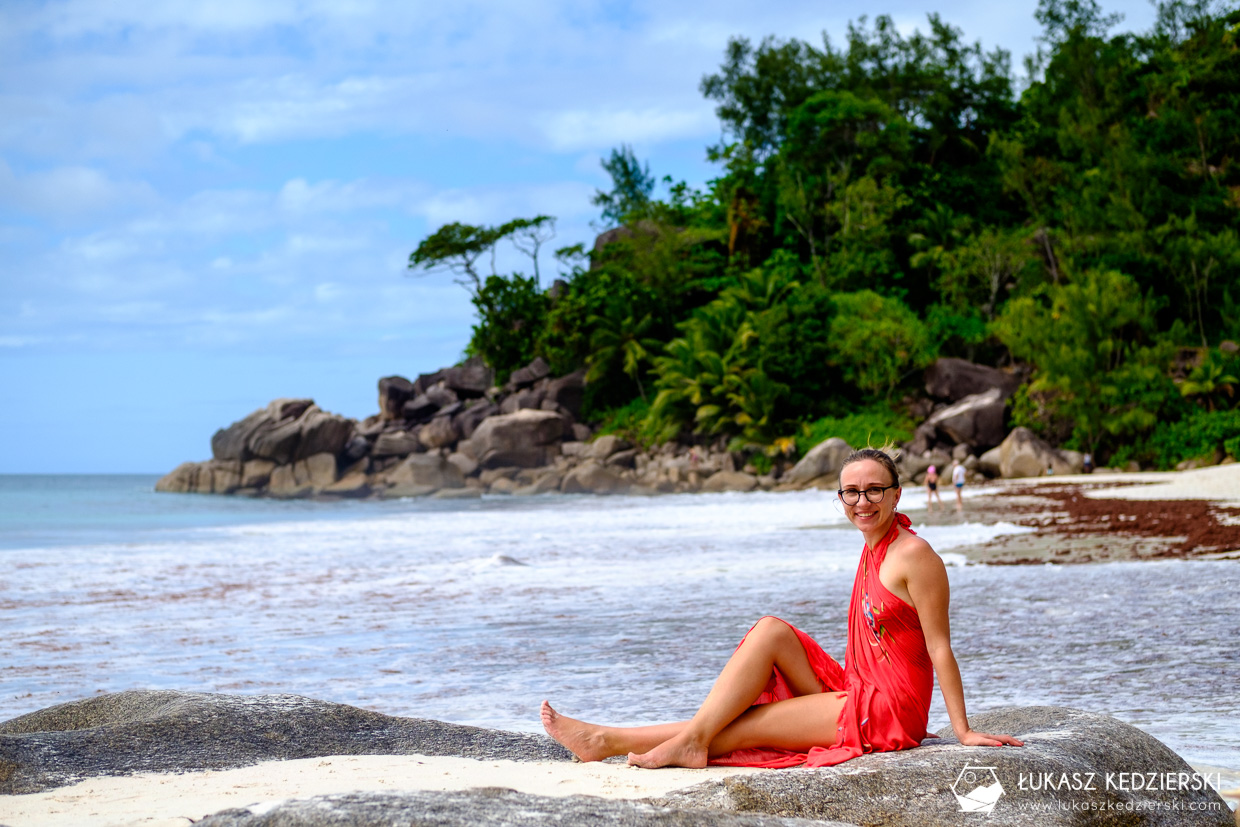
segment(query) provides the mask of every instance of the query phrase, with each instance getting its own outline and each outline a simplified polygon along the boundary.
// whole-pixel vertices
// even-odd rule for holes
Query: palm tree
[[[611,303],[602,316],[590,316],[589,323],[594,329],[591,339],[591,352],[586,361],[588,382],[600,381],[610,373],[618,362],[624,373],[636,383],[643,402],[647,399],[641,377],[643,364],[647,364],[660,349],[660,340],[647,335],[653,325],[653,314],[647,313],[638,320],[617,303]]]

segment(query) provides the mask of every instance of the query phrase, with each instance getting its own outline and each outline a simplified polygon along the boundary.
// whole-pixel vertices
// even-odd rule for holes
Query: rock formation
[[[844,460],[853,449],[843,440],[833,436],[814,447],[783,477],[782,482],[790,486],[809,486],[820,484],[824,487],[834,489],[837,484],[840,471]]]
[[[977,730],[1015,734],[1025,742],[1024,748],[961,748],[948,727],[918,749],[895,753],[867,755],[831,768],[750,775],[710,782],[668,795],[659,802],[684,807],[710,807],[727,811],[768,812],[784,815],[901,827],[977,824],[980,817],[987,825],[1076,825],[1080,824],[1169,825],[1229,825],[1233,818],[1218,793],[1205,783],[1201,789],[1137,789],[1133,776],[1167,778],[1178,785],[1181,773],[1190,778],[1193,771],[1183,759],[1150,735],[1107,716],[1056,707],[1013,707],[970,716],[970,722]],[[1001,788],[992,812],[964,812],[956,797],[986,785],[991,769]],[[979,768],[971,780],[966,777],[966,767]]]
[[[953,445],[964,444],[983,451],[998,445],[1005,438],[1004,419],[1006,403],[1000,389],[993,388],[982,393],[967,396],[947,407],[935,411],[918,429],[919,436],[926,429],[926,442],[945,442]]]
[[[956,358],[939,358],[925,371],[925,387],[928,395],[955,403],[969,396],[985,393],[993,389],[999,390],[1002,398],[1009,398],[1023,382],[1023,377]]]
[[[585,386],[584,371],[553,378],[549,365],[539,357],[496,387],[492,371],[477,359],[415,378],[391,376],[378,380],[378,413],[359,422],[322,411],[311,399],[277,399],[212,436],[212,460],[183,463],[157,483],[157,491],[278,497],[474,497],[484,493],[523,496],[546,494],[638,494],[836,488],[841,463],[851,448],[836,436],[821,442],[795,464],[779,456],[764,475],[721,439],[709,445],[666,444],[643,450],[612,434],[590,441],[592,428],[579,421]],[[901,452],[901,476],[907,484],[920,484],[930,464],[945,471],[953,458],[961,461],[973,480],[1080,472],[1083,456],[1050,447],[1025,429],[1005,430],[1007,399],[1020,382],[1019,376],[956,359],[940,359],[926,371],[926,391],[932,396],[909,403],[925,417]]]
[[[240,696],[172,691],[136,690],[99,696],[47,708],[0,723],[0,795],[35,792],[72,784],[87,777],[242,767],[269,760],[303,758],[337,754],[405,755],[412,754],[516,760],[569,760],[571,754],[547,737],[500,732],[422,719],[399,718],[293,695]]]
[[[981,730],[1010,732],[1026,742],[1023,748],[961,748],[947,729],[915,750],[863,756],[836,767],[772,771],[710,780],[647,802],[610,801],[582,796],[550,798],[490,788],[463,792],[351,793],[221,812],[199,822],[214,827],[276,827],[338,825],[436,825],[580,823],[647,825],[977,825],[979,819],[998,825],[1231,825],[1234,820],[1224,801],[1180,757],[1151,736],[1107,716],[1056,707],[1014,707],[973,715],[970,722]],[[243,767],[267,760],[350,754],[423,754],[523,761],[572,759],[565,749],[544,736],[513,734],[419,719],[399,718],[290,695],[231,696],[167,691],[129,691],[55,706],[0,724],[0,795],[53,789],[93,776]],[[969,793],[987,793],[994,806],[989,815],[964,811]]]
[[[399,376],[383,377],[378,384],[379,413],[359,422],[323,412],[310,399],[278,399],[214,434],[210,461],[183,464],[158,482],[157,491],[278,497],[475,497],[484,493],[527,496],[551,493],[590,494],[744,490],[772,486],[775,480],[737,471],[737,460],[723,448],[668,445],[648,456],[614,434],[586,443],[593,431],[579,420],[584,393],[584,371],[553,378],[545,360],[539,359],[516,371],[502,387],[493,386],[493,373],[478,360],[409,379]]]
[[[273,808],[235,809],[220,812],[195,823],[204,827],[390,827],[474,827],[478,825],[503,825],[507,827],[544,827],[548,825],[614,825],[618,827],[857,827],[838,822],[827,822],[749,813],[721,813],[715,811],[680,809],[636,801],[615,800],[585,795],[555,797],[527,794],[508,789],[489,787],[457,792],[348,793],[285,802]]]
[[[998,448],[999,472],[1004,478],[1041,476],[1050,468],[1056,475],[1082,473],[1084,459],[1074,452],[1063,452],[1053,448],[1027,428],[1017,427],[1006,437]]]

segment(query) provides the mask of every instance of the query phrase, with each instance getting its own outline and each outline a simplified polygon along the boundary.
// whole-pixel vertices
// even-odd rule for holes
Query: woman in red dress
[[[839,495],[847,517],[866,538],[850,602],[846,663],[842,668],[811,637],[776,617],[763,617],[743,639],[695,715],[689,721],[625,728],[589,724],[561,715],[544,700],[541,715],[545,731],[585,762],[627,753],[630,764],[650,768],[667,766],[702,767],[711,764],[773,767],[834,765],[864,753],[916,748],[925,737],[934,673],[938,680],[954,732],[962,744],[973,746],[1024,745],[1014,737],[973,731],[968,724],[959,669],[951,648],[948,618],[949,586],[944,564],[930,546],[911,531],[907,517],[895,511],[901,495],[897,469],[886,452],[864,448],[848,456],[841,471]]]

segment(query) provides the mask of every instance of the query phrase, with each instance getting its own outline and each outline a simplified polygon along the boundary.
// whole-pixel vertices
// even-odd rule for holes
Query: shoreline
[[[1029,565],[1181,559],[1240,560],[1240,463],[1179,472],[1114,473],[1001,480],[975,487],[975,494],[967,486],[963,512],[955,512],[952,493],[932,512],[924,508],[909,509],[917,524],[938,525],[955,522],[1011,523],[1034,531],[1005,534],[987,542],[951,548],[951,553],[964,555],[970,564],[1005,565]]]
[[[923,504],[924,486],[906,484],[905,493],[916,493],[916,504],[908,496],[905,510],[918,526],[982,525],[1011,524],[1030,530],[1008,533],[986,542],[953,547],[942,551],[963,555],[969,564],[995,565],[1080,564],[1134,560],[1198,559],[1198,560],[1240,560],[1240,462],[1178,472],[1096,472],[1090,475],[998,479],[966,485],[963,512],[955,512],[954,492],[949,486],[940,488],[944,503],[931,511]],[[317,505],[340,508],[384,504],[389,509],[402,501],[377,498],[348,501],[334,498],[301,500],[289,515],[279,515],[275,520],[314,516]],[[632,492],[622,497],[663,499],[725,493],[729,496],[762,493],[769,496],[817,489],[827,498],[833,493],[820,486],[773,492],[759,488],[749,492]],[[486,503],[511,503],[514,507],[524,501],[539,507],[553,506],[560,496],[578,502],[602,495],[547,493],[530,496],[486,495]],[[52,545],[77,544],[78,537],[60,538]],[[197,495],[181,495],[206,506],[209,499]],[[202,523],[204,527],[218,525],[215,518]],[[179,524],[164,527],[173,530],[185,527]],[[410,498],[418,504],[427,498]]]
[[[501,786],[543,796],[585,795],[627,800],[655,797],[702,782],[736,775],[781,771],[731,768],[643,771],[612,762],[581,764],[564,761],[518,762],[451,757],[341,755],[283,761],[268,761],[239,769],[92,778],[75,785],[31,794],[0,797],[0,823],[13,827],[38,827],[71,823],[90,827],[125,824],[158,827],[189,824],[208,813],[252,805],[274,808],[279,802],[341,792],[449,791]],[[965,487],[964,511],[958,516],[950,499],[946,508],[928,515],[923,507],[909,509],[919,526],[958,520],[987,523],[1029,521],[1032,532],[1004,535],[989,543],[950,549],[972,561],[998,565],[1176,559],[1240,559],[1240,548],[1219,552],[1199,547],[1180,553],[1184,539],[1152,524],[1144,534],[1118,532],[1094,517],[1145,508],[1160,518],[1169,510],[1183,509],[1190,517],[1205,508],[1221,526],[1240,532],[1240,464],[1186,472],[1036,478]],[[1199,771],[1223,772],[1222,794],[1234,810],[1240,798],[1240,767],[1200,767]]]

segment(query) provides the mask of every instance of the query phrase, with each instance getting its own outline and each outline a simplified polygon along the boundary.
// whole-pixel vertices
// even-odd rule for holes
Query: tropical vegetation
[[[606,229],[595,249],[562,248],[560,279],[548,290],[537,277],[538,245],[548,240],[553,218],[517,219],[498,228],[446,225],[419,245],[410,267],[450,267],[471,291],[479,315],[469,347],[504,375],[539,355],[558,373],[587,370],[589,414],[641,441],[720,441],[765,457],[799,448],[829,427],[877,427],[877,437],[906,438],[921,370],[941,355],[1027,369],[1030,377],[1011,408],[1014,422],[1099,459],[1163,465],[1240,448],[1240,277],[1240,8],[1203,0],[1164,0],[1149,32],[1126,32],[1092,0],[1040,0],[1041,47],[1016,75],[1009,54],[964,41],[959,30],[933,14],[927,31],[904,36],[886,15],[850,25],[842,42],[733,38],[718,71],[702,79],[701,93],[716,103],[724,140],[706,150],[720,171],[702,190],[655,176],[627,145],[602,161],[615,186],[595,196]],[[505,238],[532,254],[536,276],[479,274],[478,265]]]

